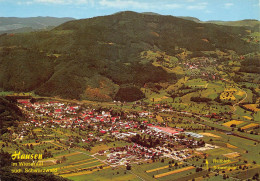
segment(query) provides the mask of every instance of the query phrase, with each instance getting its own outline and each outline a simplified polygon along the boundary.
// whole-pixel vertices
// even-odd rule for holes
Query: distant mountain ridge
[[[202,21],[197,18],[193,17],[178,16],[176,17],[180,18],[193,21],[199,23],[210,23],[219,25],[232,26],[247,26],[253,28],[258,28],[259,30],[260,25],[260,21],[253,19],[249,19],[234,21],[226,21],[214,20],[206,21]]]
[[[76,20],[75,18],[67,17],[62,18],[52,17],[44,17],[38,16],[40,17],[28,17],[24,18],[16,17],[0,17],[0,34],[7,33],[19,33],[36,31],[43,30],[49,30],[64,23],[72,20]],[[222,21],[216,20],[206,21],[202,21],[199,19],[194,17],[184,16],[175,16],[178,18],[193,21],[197,23],[211,23],[219,25],[234,26],[246,26],[251,27],[256,29],[256,30],[260,28],[260,21],[252,19],[241,20],[237,21]],[[150,15],[164,16],[157,13],[149,12],[144,12],[141,14]],[[117,14],[122,12],[117,12],[119,13],[114,13]]]
[[[260,21],[251,19],[245,19],[247,20],[233,21],[208,21],[205,23],[211,23],[219,25],[232,26],[239,26],[250,27],[257,31],[259,31],[260,29]]]
[[[26,18],[10,17],[0,17],[0,33],[11,33],[28,32],[43,29],[49,29],[49,27],[54,27],[64,23],[68,21],[75,20],[74,18],[64,17],[66,18],[47,17],[30,17]]]
[[[259,28],[260,26],[260,21],[255,19],[248,19],[233,21],[226,21],[216,20],[202,21],[199,19],[195,17],[185,16],[173,16],[175,17],[187,20],[193,21],[197,23],[211,23],[219,25],[234,26],[246,26],[254,28],[256,27]],[[144,12],[141,14],[152,15],[157,15],[164,16],[162,15],[157,13],[149,12]]]

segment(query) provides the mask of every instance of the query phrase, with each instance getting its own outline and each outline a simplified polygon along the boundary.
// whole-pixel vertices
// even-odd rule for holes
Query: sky
[[[260,0],[0,0],[0,17],[32,17],[41,16],[64,17],[72,17],[78,19],[89,18],[97,16],[109,15],[121,11],[126,11],[126,10],[138,12],[155,12],[163,15],[182,16],[189,16],[198,18],[203,21],[216,20],[231,21],[247,19],[256,19],[260,20]]]

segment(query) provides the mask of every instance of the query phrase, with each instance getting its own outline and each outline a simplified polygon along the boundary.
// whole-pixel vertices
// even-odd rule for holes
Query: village
[[[242,169],[248,168],[246,161],[252,158],[237,150],[238,144],[237,140],[243,141],[246,139],[234,134],[234,125],[240,122],[230,121],[230,113],[207,112],[206,114],[179,109],[168,102],[149,104],[143,101],[137,101],[130,104],[116,101],[103,106],[72,101],[40,98],[36,97],[32,99],[17,99],[17,106],[26,116],[26,121],[20,122],[16,129],[10,129],[8,134],[4,134],[2,149],[20,151],[25,154],[42,154],[41,168],[52,169],[57,169],[57,175],[67,178],[81,176],[88,176],[111,173],[111,177],[118,176],[122,173],[128,175],[134,173],[146,178],[166,178],[174,177],[176,172],[186,173],[190,177],[196,177],[202,174],[204,177],[208,174],[217,176],[224,173],[223,167],[228,174],[228,168],[236,168],[236,175]],[[258,143],[248,138],[245,140],[254,146]],[[208,159],[210,168],[205,164]],[[198,106],[192,102],[191,107]],[[227,143],[222,144],[224,138]],[[222,160],[224,164],[217,164]],[[209,109],[210,105],[203,108]],[[255,168],[253,160],[252,168]],[[120,172],[123,168],[124,172]]]
[[[72,148],[75,143],[81,143],[76,146],[82,145],[84,149],[84,144],[89,144],[94,145],[101,142],[105,142],[109,140],[122,140],[130,144],[122,147],[111,148],[108,150],[101,150],[95,154],[104,155],[107,157],[106,162],[111,165],[124,165],[136,162],[152,159],[152,160],[164,157],[172,158],[178,160],[182,160],[190,157],[193,149],[203,147],[205,146],[205,142],[198,139],[204,136],[196,133],[188,132],[181,128],[177,128],[165,127],[165,124],[156,123],[151,123],[147,120],[155,119],[155,115],[151,112],[143,111],[121,115],[116,114],[112,111],[106,110],[98,110],[90,108],[86,108],[79,105],[68,103],[64,103],[57,101],[43,101],[31,103],[30,100],[19,99],[18,102],[19,107],[25,112],[28,117],[28,122],[23,123],[23,126],[18,133],[13,133],[15,140],[22,140],[30,134],[30,128],[51,128],[55,129],[60,128],[68,130],[73,130],[77,129],[82,132],[81,137],[74,137],[71,133],[71,136],[65,137],[60,142],[66,143]],[[167,109],[163,106],[161,106],[159,112],[171,111],[170,107]],[[36,142],[47,141],[38,137],[35,138]]]

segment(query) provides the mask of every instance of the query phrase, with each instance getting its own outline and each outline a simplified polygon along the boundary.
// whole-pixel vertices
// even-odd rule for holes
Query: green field
[[[87,181],[85,180],[92,181],[112,181],[112,180],[119,181],[129,180],[132,181],[139,181],[140,179],[131,173],[132,172],[127,171],[123,168],[114,168],[116,169],[109,168],[109,169],[97,171],[90,174],[78,176],[68,177],[69,179],[77,181]]]

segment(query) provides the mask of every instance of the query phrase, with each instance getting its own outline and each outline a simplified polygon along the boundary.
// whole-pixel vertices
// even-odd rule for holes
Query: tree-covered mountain
[[[28,18],[8,17],[0,17],[0,34],[5,33],[14,33],[29,32],[38,30],[49,29],[50,27],[54,27],[59,25],[68,21],[74,20],[74,18],[66,18],[46,17],[32,17]]]
[[[1,35],[0,40],[0,87],[5,90],[26,91],[35,91],[38,95],[53,96],[58,96],[66,98],[85,99],[104,101],[119,100],[133,100],[142,98],[143,94],[139,90],[145,83],[170,82],[176,79],[175,74],[167,71],[159,66],[154,66],[153,62],[141,55],[148,50],[164,52],[168,55],[175,56],[186,50],[190,52],[209,51],[214,51],[219,50],[224,51],[231,50],[240,55],[258,51],[259,45],[245,41],[243,38],[249,35],[247,27],[220,26],[215,24],[199,23],[171,16],[160,16],[156,15],[131,12],[130,11],[117,13],[112,15],[72,21],[67,22],[49,31],[25,33],[10,35]]]
[[[2,135],[7,132],[8,132],[8,127],[15,126],[13,127],[17,126],[18,122],[21,121],[25,120],[25,118],[23,114],[20,109],[16,105],[11,102],[7,100],[2,97],[0,97],[0,131],[1,135]]]

